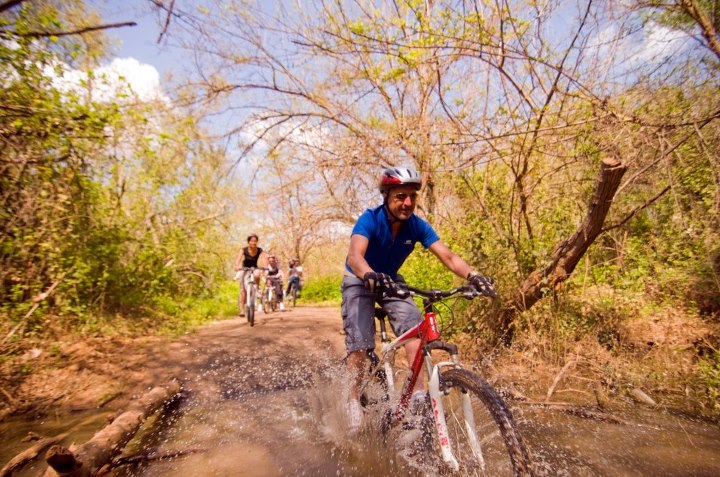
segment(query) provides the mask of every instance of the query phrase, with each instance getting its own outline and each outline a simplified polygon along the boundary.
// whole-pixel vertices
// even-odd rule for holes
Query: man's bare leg
[[[347,403],[349,433],[354,434],[358,432],[362,425],[363,413],[359,402],[361,389],[367,361],[367,354],[366,350],[360,350],[349,353],[347,359],[347,366],[351,379],[349,394],[349,399]]]
[[[351,399],[360,400],[360,392],[367,361],[367,352],[364,350],[360,350],[349,353],[347,359],[347,367],[352,380],[350,389],[349,398]]]

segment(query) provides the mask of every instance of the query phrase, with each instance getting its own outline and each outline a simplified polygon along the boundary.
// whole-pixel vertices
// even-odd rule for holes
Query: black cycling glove
[[[491,277],[487,277],[483,276],[476,272],[471,272],[468,276],[468,281],[481,295],[495,298],[498,295],[494,286],[494,281]]]
[[[378,293],[393,289],[394,282],[389,275],[383,273],[371,272],[366,272],[363,277],[363,281],[365,286],[370,292],[374,293]]]

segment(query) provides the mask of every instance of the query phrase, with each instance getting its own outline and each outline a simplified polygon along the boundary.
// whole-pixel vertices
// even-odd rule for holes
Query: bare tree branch
[[[620,227],[626,223],[639,212],[644,209],[651,205],[664,195],[672,188],[668,185],[652,198],[634,209],[628,214],[619,222],[615,224],[609,225],[601,230],[601,233]]]
[[[170,6],[166,7],[160,2],[155,0],[152,2],[163,8],[167,8],[167,13],[164,25],[162,30],[158,37],[157,42],[159,44],[164,36],[167,32],[169,27],[171,18],[173,14],[174,5],[176,0],[170,0]]]
[[[718,33],[710,20],[697,1],[698,0],[680,0],[680,3],[684,11],[700,26],[703,36],[708,43],[709,47],[720,61],[720,41],[718,38]]]
[[[132,26],[137,26],[137,22],[121,22],[123,23],[118,23],[94,26],[86,27],[75,30],[65,31],[30,32],[21,33],[6,31],[0,31],[0,35],[5,36],[15,36],[32,38],[56,37],[78,35],[95,31]]]
[[[574,234],[557,245],[549,260],[548,265],[531,273],[513,293],[508,304],[504,308],[499,319],[498,330],[506,334],[506,340],[512,333],[511,328],[516,314],[529,309],[549,291],[568,279],[579,261],[602,231],[602,226],[618,189],[622,177],[626,171],[626,167],[616,159],[607,158],[602,161],[601,168],[585,219]]]
[[[0,4],[0,12],[3,12],[9,10],[18,5],[19,5],[27,0],[11,0]]]

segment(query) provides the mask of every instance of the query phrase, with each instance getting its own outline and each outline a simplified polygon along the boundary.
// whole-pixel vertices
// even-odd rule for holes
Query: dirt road
[[[0,465],[29,445],[20,441],[28,430],[53,436],[89,414],[123,409],[129,402],[155,386],[176,378],[181,380],[185,393],[180,420],[168,431],[150,430],[129,452],[168,451],[157,440],[173,435],[170,449],[197,451],[196,455],[184,459],[182,472],[170,465],[169,475],[286,475],[289,468],[278,465],[286,432],[295,432],[289,423],[309,411],[306,387],[318,370],[337,366],[343,356],[344,342],[338,308],[297,307],[291,311],[257,315],[255,326],[251,328],[244,317],[217,321],[179,339],[154,338],[133,340],[124,339],[79,343],[65,350],[64,361],[70,365],[38,376],[25,384],[28,394],[41,401],[49,399],[55,402],[51,415],[35,421],[27,416],[17,419],[7,419],[0,427],[4,445],[0,453]],[[89,427],[83,434],[67,437],[65,444],[84,439],[89,432]],[[148,475],[163,475],[162,469],[154,467]],[[273,434],[271,427],[280,425],[283,432]],[[191,432],[192,438],[188,441],[185,432]]]

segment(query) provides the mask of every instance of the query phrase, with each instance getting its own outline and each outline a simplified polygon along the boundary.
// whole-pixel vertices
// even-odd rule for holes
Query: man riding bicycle
[[[350,432],[356,433],[362,425],[362,408],[360,404],[360,395],[364,372],[367,368],[367,351],[375,348],[374,308],[376,303],[387,312],[395,335],[399,336],[423,320],[420,312],[411,297],[403,298],[382,295],[378,292],[394,290],[402,278],[397,272],[418,242],[431,251],[448,269],[469,282],[480,291],[494,293],[493,281],[477,273],[468,264],[445,245],[429,223],[414,214],[418,192],[423,184],[419,172],[409,168],[396,167],[384,170],[379,182],[379,189],[383,197],[382,205],[365,211],[356,222],[352,231],[342,284],[342,303],[341,308],[347,353],[347,368],[353,378],[347,405]],[[425,378],[421,377],[416,384],[413,399],[413,406],[421,406],[428,402]],[[414,338],[405,345],[407,357],[415,356],[419,346],[419,340]]]
[[[291,291],[291,287],[294,285],[299,295],[301,288],[301,281],[303,270],[303,268],[298,259],[292,258],[289,260],[288,271],[288,284],[286,294],[289,295]]]

